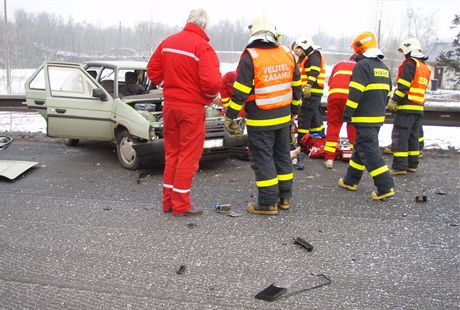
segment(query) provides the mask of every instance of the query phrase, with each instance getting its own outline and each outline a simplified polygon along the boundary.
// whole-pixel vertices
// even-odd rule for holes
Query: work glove
[[[386,108],[388,111],[393,112],[393,113],[397,111],[397,109],[398,103],[392,99],[390,99],[388,104]]]
[[[233,120],[226,116],[224,116],[224,126],[229,133],[230,135],[234,135],[236,137],[240,137],[242,134],[242,130],[241,126],[237,123],[233,121]]]
[[[306,99],[311,97],[311,85],[308,84],[307,83],[303,89],[303,98],[305,98]]]

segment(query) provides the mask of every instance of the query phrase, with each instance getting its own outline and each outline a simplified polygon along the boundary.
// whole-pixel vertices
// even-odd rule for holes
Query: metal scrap
[[[0,136],[0,151],[5,149],[12,143],[13,139],[13,138],[5,136]]]

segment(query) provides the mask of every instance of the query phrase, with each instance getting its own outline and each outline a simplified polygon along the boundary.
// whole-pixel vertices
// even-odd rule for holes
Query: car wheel
[[[68,146],[73,147],[77,146],[79,142],[79,139],[64,139],[64,144]]]
[[[132,170],[136,170],[139,166],[139,156],[137,156],[136,152],[133,147],[134,140],[127,130],[123,130],[118,133],[117,138],[117,155],[120,163],[122,167]]]

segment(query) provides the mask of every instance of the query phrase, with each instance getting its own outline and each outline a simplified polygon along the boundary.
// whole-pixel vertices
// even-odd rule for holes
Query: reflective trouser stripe
[[[408,156],[408,152],[393,152],[393,156],[396,157],[406,157]]]
[[[287,174],[277,175],[277,179],[280,181],[285,181],[292,180],[294,176],[293,177],[293,173],[291,173]]]
[[[418,151],[410,151],[408,152],[408,156],[419,156],[420,155],[420,151],[416,150]]]
[[[365,166],[357,163],[352,160],[350,160],[349,163],[350,166],[358,170],[363,171],[365,170]]]
[[[309,133],[309,130],[307,129],[303,129],[299,128],[297,129],[298,133],[305,133],[305,134]]]
[[[389,169],[387,165],[385,165],[381,167],[374,170],[370,172],[370,175],[373,177],[377,176],[383,173],[388,171]]]
[[[263,180],[257,181],[256,182],[257,187],[265,187],[272,186],[278,184],[278,178],[274,178],[274,179],[267,180]]]

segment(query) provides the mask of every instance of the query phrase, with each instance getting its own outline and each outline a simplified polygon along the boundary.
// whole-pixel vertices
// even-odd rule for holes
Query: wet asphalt
[[[273,217],[248,215],[244,209],[248,201],[255,202],[257,193],[250,163],[233,158],[203,163],[195,179],[191,197],[194,205],[206,209],[201,217],[176,217],[161,212],[161,166],[141,171],[130,171],[119,167],[113,146],[106,143],[83,143],[74,149],[55,141],[38,142],[18,139],[0,153],[0,159],[36,161],[41,163],[13,181],[0,178],[0,308],[69,309],[405,309],[458,309],[460,305],[459,224],[460,154],[450,151],[425,151],[418,173],[396,177],[396,196],[382,202],[372,201],[370,194],[374,188],[367,172],[357,192],[350,192],[338,187],[337,181],[346,172],[346,163],[336,162],[333,170],[324,169],[321,160],[307,159],[304,171],[296,171],[291,209]],[[288,290],[274,303],[255,299],[256,294],[273,283]],[[233,217],[213,211],[213,203],[228,203],[240,217]],[[293,237],[302,237],[314,247],[311,253],[293,242]],[[427,202],[416,202],[416,197],[424,196]],[[315,288],[328,281],[320,273],[331,279],[330,284]],[[388,164],[392,158],[385,155]]]

